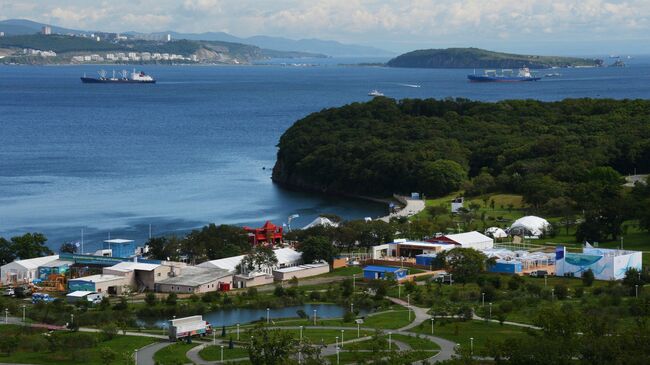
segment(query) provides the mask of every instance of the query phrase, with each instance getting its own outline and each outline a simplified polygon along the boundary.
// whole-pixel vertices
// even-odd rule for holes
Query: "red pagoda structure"
[[[283,227],[275,225],[269,221],[265,221],[267,222],[260,228],[244,227],[244,231],[248,232],[249,239],[252,245],[268,245],[283,244]]]

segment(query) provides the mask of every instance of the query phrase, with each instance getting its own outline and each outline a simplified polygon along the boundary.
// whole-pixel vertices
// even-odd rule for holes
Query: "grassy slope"
[[[187,351],[198,345],[197,343],[190,344],[179,342],[166,347],[158,351],[154,355],[154,360],[161,365],[166,365],[183,364],[188,362],[186,355]]]

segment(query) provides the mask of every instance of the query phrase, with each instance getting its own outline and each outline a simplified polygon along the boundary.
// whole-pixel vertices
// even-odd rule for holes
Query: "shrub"
[[[582,273],[582,282],[584,286],[588,287],[592,286],[593,283],[595,279],[593,271],[590,269],[589,269]]]
[[[169,293],[165,301],[165,304],[171,306],[175,306],[177,303],[177,294],[175,293]]]
[[[355,318],[355,314],[350,311],[346,311],[343,317],[343,322],[348,323],[353,322]]]
[[[309,296],[311,301],[319,301],[321,299],[321,295],[320,292],[316,291],[312,291]]]
[[[568,288],[566,285],[562,284],[556,284],[554,288],[555,293],[555,297],[556,295],[557,299],[562,300],[566,299],[568,295]]]
[[[118,327],[114,323],[110,323],[105,325],[101,328],[101,332],[105,341],[111,340],[112,339],[117,335],[118,331]]]
[[[155,294],[151,292],[148,292],[145,297],[145,303],[150,306],[152,306],[156,304],[157,300]]]

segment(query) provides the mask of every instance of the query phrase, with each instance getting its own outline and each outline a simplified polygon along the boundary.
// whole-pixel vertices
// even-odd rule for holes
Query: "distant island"
[[[390,60],[386,65],[390,67],[413,68],[477,68],[512,69],[526,67],[534,69],[540,69],[556,67],[599,67],[603,65],[603,60],[572,57],[528,55],[512,54],[492,51],[475,48],[449,48],[445,49],[436,49],[418,50],[406,53]]]

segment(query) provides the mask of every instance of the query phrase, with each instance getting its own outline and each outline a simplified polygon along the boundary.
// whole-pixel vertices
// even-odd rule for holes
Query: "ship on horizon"
[[[514,82],[533,81],[537,81],[541,79],[541,77],[537,77],[532,75],[528,67],[522,67],[515,76],[512,69],[503,69],[500,74],[495,70],[484,70],[484,75],[476,75],[476,73],[468,75],[468,79],[472,82]]]
[[[92,77],[88,77],[84,74],[81,78],[82,83],[107,83],[130,84],[137,83],[152,84],[156,83],[156,80],[142,71],[136,72],[135,68],[130,75],[126,70],[122,70],[116,77],[116,73],[113,69],[112,77],[107,77],[107,72],[103,70],[98,71],[99,77],[97,78]]]

